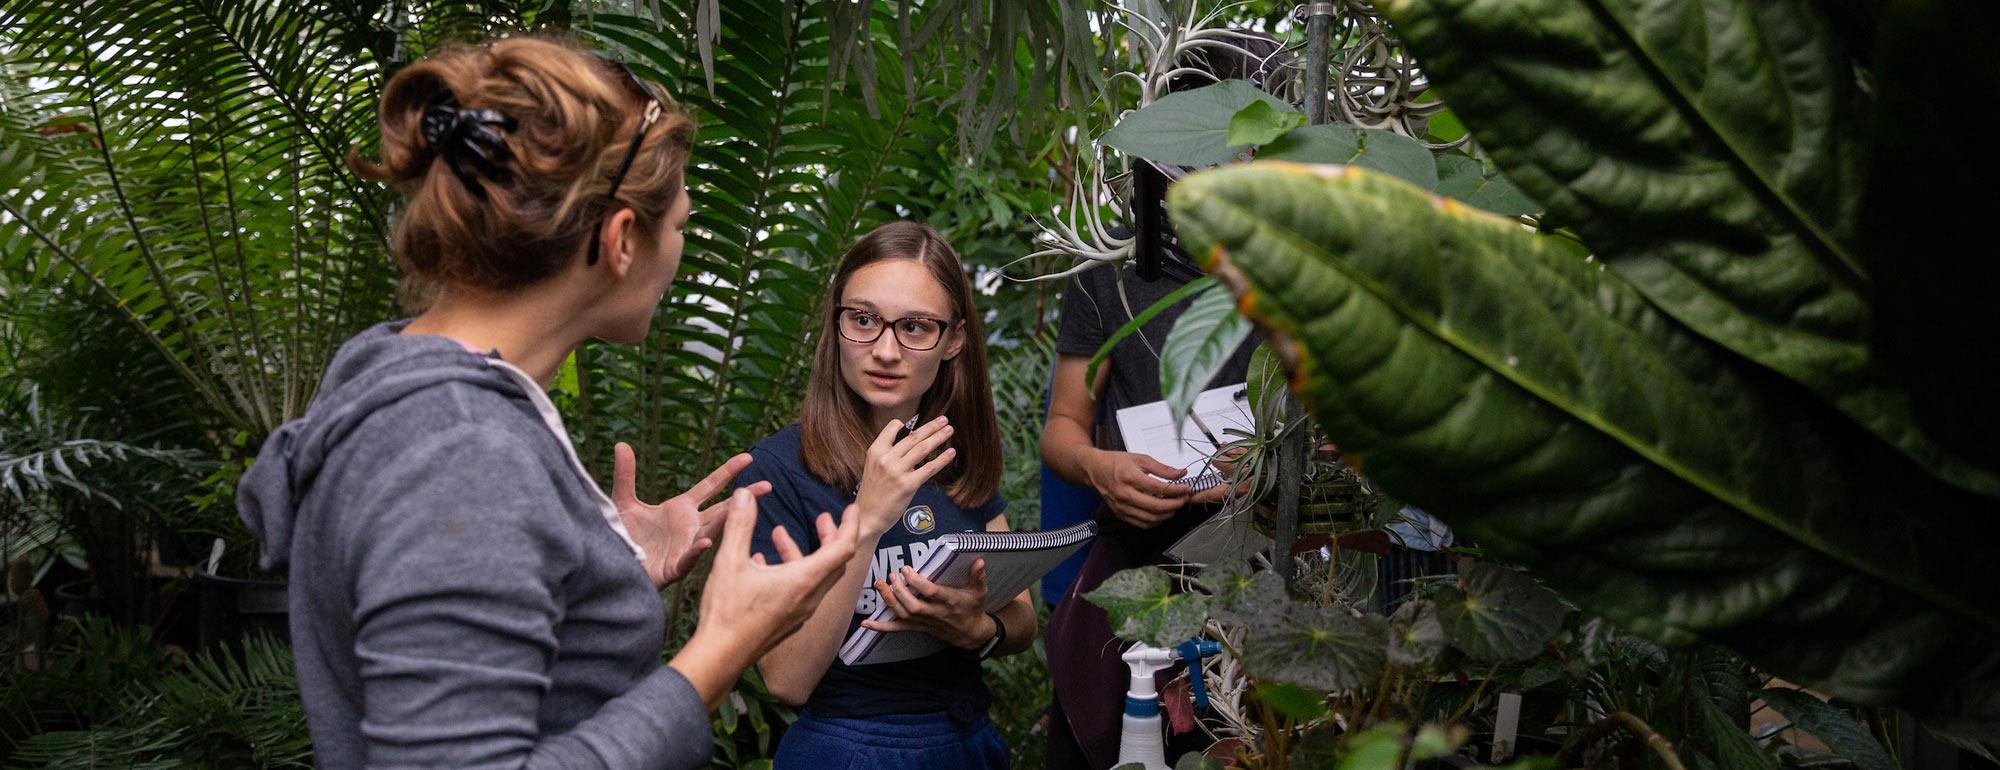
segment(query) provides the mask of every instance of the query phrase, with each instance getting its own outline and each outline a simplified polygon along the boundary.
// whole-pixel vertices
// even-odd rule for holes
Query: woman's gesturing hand
[[[727,693],[742,671],[805,623],[843,573],[859,544],[860,518],[850,505],[837,527],[830,514],[822,513],[816,519],[819,547],[806,556],[783,527],[773,529],[773,543],[783,561],[777,564],[767,563],[762,554],[751,555],[749,545],[758,518],[755,497],[746,489],[738,489],[724,504],[728,513],[720,545],[702,591],[697,629],[674,663],[713,708]]]
[[[643,503],[635,496],[636,462],[634,451],[628,444],[621,442],[615,446],[612,500],[633,539],[645,550],[644,568],[657,589],[683,578],[712,543],[727,514],[728,499],[703,508],[703,503],[728,487],[736,475],[751,464],[752,458],[747,454],[736,455],[685,492],[656,505]],[[769,482],[761,481],[744,487],[753,497],[768,493],[772,488]]]
[[[977,650],[993,637],[997,627],[984,609],[988,589],[984,559],[973,562],[968,583],[964,588],[945,587],[925,578],[912,568],[905,567],[893,574],[889,580],[877,580],[874,585],[894,615],[893,619],[882,621],[864,620],[862,626],[884,632],[906,630],[922,631],[962,649]]]
[[[896,435],[902,423],[892,422],[885,426],[869,448],[854,506],[863,518],[863,537],[875,537],[885,532],[898,521],[917,489],[949,464],[956,454],[955,448],[943,446],[954,430],[941,415],[897,442]]]

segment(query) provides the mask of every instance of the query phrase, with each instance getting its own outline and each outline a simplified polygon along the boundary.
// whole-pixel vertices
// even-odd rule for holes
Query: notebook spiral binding
[[[965,551],[1029,551],[1063,547],[1092,538],[1095,533],[1094,523],[1086,523],[1062,529],[1028,533],[1014,532],[982,533],[956,533],[949,536],[955,549]]]

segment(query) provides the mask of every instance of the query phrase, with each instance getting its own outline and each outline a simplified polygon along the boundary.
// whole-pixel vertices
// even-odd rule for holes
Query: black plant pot
[[[260,631],[289,642],[288,586],[285,581],[251,580],[225,577],[198,571],[193,578],[198,600],[197,642],[202,649],[212,649],[218,645],[239,642],[245,635]]]

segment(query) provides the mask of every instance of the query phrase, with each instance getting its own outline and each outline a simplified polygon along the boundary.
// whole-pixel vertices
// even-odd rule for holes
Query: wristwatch
[[[993,652],[997,649],[1006,636],[1006,627],[997,614],[988,611],[987,615],[994,621],[995,631],[992,637],[988,640],[978,649],[977,654],[978,659],[985,660],[991,657]]]

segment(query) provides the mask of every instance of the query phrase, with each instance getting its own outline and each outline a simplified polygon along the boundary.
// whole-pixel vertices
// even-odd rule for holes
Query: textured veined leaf
[[[1821,7],[1805,0],[1640,1],[1636,0],[1396,0],[1381,6],[1508,179],[1546,207],[1549,218],[1573,229],[1610,265],[1674,318],[1735,352],[1799,382],[1940,477],[1986,495],[2000,497],[2000,470],[1953,455],[1917,426],[1910,396],[1872,357],[1865,343],[1870,281],[1852,231],[1863,189],[1862,96],[1850,61],[1828,28]]]
[[[1704,638],[1730,645],[1767,669],[1854,701],[1901,704],[1945,721],[2000,713],[2000,607],[1978,549],[2000,537],[1993,502],[1943,483],[1778,377],[1746,364],[1664,316],[1619,276],[1588,262],[1569,240],[1532,234],[1513,222],[1435,198],[1377,173],[1260,163],[1191,175],[1170,193],[1170,208],[1184,238],[1235,293],[1294,371],[1293,386],[1336,440],[1389,492],[1437,514],[1500,558],[1528,566],[1571,599],[1635,632],[1676,643]]]
[[[1199,594],[1173,592],[1171,580],[1164,571],[1151,567],[1122,570],[1082,597],[1107,612],[1114,635],[1122,639],[1144,642],[1153,646],[1171,647],[1200,634],[1207,611],[1208,598]]]

